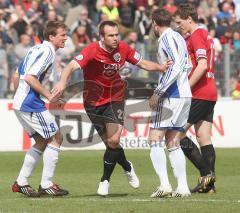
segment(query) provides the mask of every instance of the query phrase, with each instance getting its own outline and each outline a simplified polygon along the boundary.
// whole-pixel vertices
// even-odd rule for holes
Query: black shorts
[[[95,128],[98,132],[99,134],[104,133],[101,131],[105,131],[105,127],[106,123],[115,123],[123,125],[124,121],[124,112],[125,102],[123,101],[121,102],[112,102],[99,106],[92,106],[86,103],[84,103],[85,110],[88,116],[93,124]]]
[[[211,122],[211,124],[213,120],[214,108],[214,107],[216,103],[215,101],[211,101],[195,99],[192,99],[189,115],[188,119],[188,123],[193,124],[195,124],[202,120],[205,121]]]

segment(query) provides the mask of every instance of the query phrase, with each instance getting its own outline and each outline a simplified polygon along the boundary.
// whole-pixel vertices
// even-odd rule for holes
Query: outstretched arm
[[[145,70],[150,71],[154,71],[165,72],[167,69],[172,63],[172,61],[169,61],[165,64],[161,65],[157,63],[147,60],[142,59],[142,61],[141,59],[137,65],[139,67]]]
[[[66,87],[67,82],[69,79],[73,71],[77,69],[78,67],[79,69],[79,66],[77,62],[73,60],[65,67],[65,68],[62,73],[61,76],[60,80],[54,87],[51,92],[54,97],[57,97],[61,95],[63,91]]]

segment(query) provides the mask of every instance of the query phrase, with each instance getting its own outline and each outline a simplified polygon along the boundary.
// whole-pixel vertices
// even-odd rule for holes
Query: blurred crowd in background
[[[196,6],[198,12],[200,24],[208,30],[214,39],[216,55],[216,77],[220,95],[224,95],[223,81],[224,71],[223,56],[225,46],[228,45],[230,57],[230,67],[231,77],[228,84],[232,91],[239,90],[239,98],[240,96],[240,88],[239,84],[240,70],[240,0],[190,0],[186,1],[182,0],[68,0],[0,0],[0,98],[11,98],[13,95],[13,77],[17,66],[20,60],[23,59],[30,47],[43,41],[43,27],[46,22],[52,20],[60,20],[65,22],[69,28],[69,38],[64,49],[58,50],[53,74],[46,83],[50,88],[57,81],[60,74],[67,62],[83,48],[91,42],[98,40],[98,24],[103,20],[113,20],[119,23],[121,38],[142,54],[145,59],[156,61],[156,40],[151,30],[151,11],[157,8],[162,7],[172,13],[176,11],[178,3],[190,2]],[[157,73],[149,73],[142,71],[138,71],[136,67],[127,64],[126,68],[132,72],[127,72],[130,78],[140,79],[144,79],[148,82],[157,82]],[[72,79],[82,79],[81,72],[77,72]]]

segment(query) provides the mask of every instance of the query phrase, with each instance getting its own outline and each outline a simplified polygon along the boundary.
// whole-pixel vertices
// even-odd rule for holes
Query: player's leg
[[[185,133],[180,133],[181,135],[181,142],[180,140],[181,147],[185,155],[193,164],[199,171],[201,176],[205,176],[205,175],[209,174],[210,171],[208,166],[204,160],[197,145],[190,139],[192,138],[187,137]],[[205,117],[206,112],[207,114],[207,109],[203,101],[193,99],[191,105],[189,114],[188,118],[188,122],[186,126],[186,131],[194,124],[195,124]]]
[[[32,197],[37,197],[38,193],[34,191],[30,185],[29,186],[28,179],[31,175],[34,169],[38,163],[41,156],[46,147],[46,143],[43,137],[36,132],[31,126],[31,122],[28,121],[31,119],[31,113],[21,112],[16,110],[15,113],[18,119],[24,128],[28,133],[30,136],[34,138],[35,142],[35,143],[27,152],[25,156],[23,164],[16,181],[13,185],[12,188],[13,192],[19,192]]]
[[[186,162],[184,154],[180,146],[180,138],[178,132],[180,131],[172,130],[168,130],[165,135],[167,148],[168,148],[169,157],[171,165],[174,175],[177,180],[177,187],[173,194],[173,197],[183,197],[190,196],[190,193],[189,188],[187,183],[186,168]]]
[[[202,182],[203,188],[198,191],[198,192],[202,192],[215,191],[214,182],[216,181],[215,174],[215,161],[216,157],[214,148],[211,139],[211,137],[212,123],[207,121],[201,121],[194,125],[198,143],[199,143],[203,159],[208,166],[210,170],[210,173],[200,178],[200,182]]]
[[[170,196],[172,192],[172,188],[168,178],[167,166],[167,162],[165,152],[164,150],[165,144],[163,140],[165,133],[165,131],[151,128],[149,132],[148,142],[150,146],[150,157],[155,171],[158,176],[160,181],[160,185],[157,188],[151,195],[151,197],[163,197]]]
[[[55,185],[52,181],[52,180],[57,162],[60,149],[60,146],[62,142],[62,137],[60,133],[54,117],[48,110],[44,110],[46,111],[36,113],[36,112],[32,113],[30,119],[32,128],[45,140],[45,145],[46,147],[43,154],[43,169],[41,183],[39,189],[47,189],[51,187],[54,189],[48,191],[50,192],[48,194],[55,196],[61,195],[65,195],[67,191],[61,191],[59,187],[55,186]],[[42,192],[42,190],[40,194],[44,194]]]

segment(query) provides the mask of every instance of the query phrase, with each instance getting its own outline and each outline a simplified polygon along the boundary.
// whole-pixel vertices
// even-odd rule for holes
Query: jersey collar
[[[46,40],[44,40],[43,43],[45,45],[49,47],[50,47],[50,48],[55,54],[55,49],[52,43]]]
[[[160,41],[165,34],[170,31],[171,31],[171,28],[168,28],[165,30],[164,31],[160,36],[158,40],[159,43]]]
[[[100,40],[99,43],[100,48],[101,48],[105,51],[109,53],[111,53],[116,49],[114,49],[111,51],[106,50],[103,46],[102,42]]]

